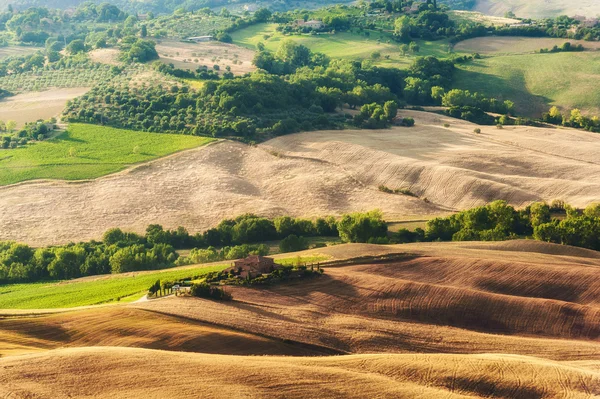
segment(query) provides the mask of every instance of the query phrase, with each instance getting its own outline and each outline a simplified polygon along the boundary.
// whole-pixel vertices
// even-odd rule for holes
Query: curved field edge
[[[16,149],[0,150],[0,187],[27,181],[43,179],[74,180],[83,180],[96,178],[123,170],[129,166],[149,161],[184,150],[191,149],[211,143],[214,139],[204,137],[151,133],[84,124],[71,124],[66,131],[55,138]]]

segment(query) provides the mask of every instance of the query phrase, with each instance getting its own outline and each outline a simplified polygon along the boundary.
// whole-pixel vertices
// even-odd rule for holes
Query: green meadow
[[[538,117],[553,105],[566,109],[579,108],[593,115],[600,114],[600,90],[594,90],[600,80],[600,52],[565,53],[508,55],[488,57],[460,65],[455,77],[454,87],[482,93],[490,97],[513,100],[520,115]]]
[[[130,165],[155,159],[179,151],[205,145],[214,139],[192,136],[141,132],[82,124],[71,124],[67,131],[50,140],[29,144],[22,148],[0,150],[0,185],[6,185],[34,179],[52,179],[77,180],[95,178],[122,170]]]
[[[276,30],[277,24],[259,24],[231,33],[235,44],[252,49],[256,49],[257,44],[262,42],[269,51],[276,51],[283,40],[289,39],[306,46],[313,51],[325,54],[332,58],[358,60],[370,59],[373,52],[379,52],[382,57],[378,60],[373,60],[375,64],[394,66],[409,66],[417,56],[427,56],[431,55],[442,58],[448,56],[448,42],[444,40],[434,42],[421,40],[417,42],[421,48],[420,52],[415,55],[401,55],[400,50],[400,44],[392,40],[389,34],[371,31],[368,37],[363,34],[351,32],[341,32],[333,34],[305,35],[284,35]],[[389,55],[389,59],[384,58]]]
[[[141,272],[124,275],[113,275],[94,278],[94,277],[71,282],[51,282],[5,285],[0,287],[0,309],[38,309],[67,308],[117,302],[130,302],[140,299],[154,282],[158,280],[176,280],[204,275],[213,271],[220,271],[227,266],[220,266],[189,268],[168,271]]]

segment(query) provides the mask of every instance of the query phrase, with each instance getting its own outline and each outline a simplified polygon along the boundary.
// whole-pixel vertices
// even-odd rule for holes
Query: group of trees
[[[560,244],[576,246],[600,251],[600,204],[592,204],[582,211],[571,207],[559,201],[550,205],[543,203],[535,203],[518,210],[503,201],[495,201],[488,205],[467,210],[445,218],[436,218],[429,221],[425,229],[418,229],[411,231],[404,229],[392,235],[393,242],[438,241],[498,241],[523,237],[532,237],[537,240]]]
[[[569,114],[565,115],[554,105],[548,112],[543,114],[542,119],[545,122],[557,125],[562,125],[568,127],[578,128],[588,130],[588,131],[600,133],[600,118],[597,116],[590,117],[583,115],[579,109],[573,109]]]
[[[282,250],[295,251],[307,248],[306,237],[325,237],[340,236],[344,242],[365,242],[372,238],[385,236],[387,228],[379,212],[372,212],[365,214],[357,213],[343,216],[339,223],[334,217],[320,218],[315,220],[292,218],[287,216],[269,219],[250,214],[224,220],[217,226],[202,233],[191,234],[182,227],[172,230],[165,230],[161,225],[149,225],[144,236],[114,228],[105,232],[102,240],[35,249],[27,245],[10,242],[0,242],[0,282],[20,282],[53,279],[69,279],[93,275],[165,268],[183,264],[200,263],[242,258],[252,254],[265,255],[269,254],[269,247],[263,243],[274,240],[282,240]],[[179,259],[176,249],[192,249],[187,257]]]
[[[547,53],[568,52],[580,52],[585,50],[584,46],[581,44],[573,45],[569,42],[565,42],[562,46],[554,45],[551,49],[545,48],[541,49],[539,53]]]

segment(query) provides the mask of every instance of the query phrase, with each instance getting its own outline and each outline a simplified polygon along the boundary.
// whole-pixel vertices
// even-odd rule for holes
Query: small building
[[[269,274],[281,267],[277,264],[276,264],[272,258],[265,257],[257,255],[251,255],[244,259],[235,261],[233,266],[224,270],[224,272],[238,276],[243,279],[256,277],[263,274]]]
[[[324,27],[325,26],[323,22],[318,20],[313,20],[305,21],[301,19],[294,21],[295,25],[299,27],[304,27],[314,29],[320,29]]]
[[[215,40],[216,39],[212,36],[200,36],[196,37],[190,37],[184,40],[188,41],[197,42],[195,43],[207,42]]]

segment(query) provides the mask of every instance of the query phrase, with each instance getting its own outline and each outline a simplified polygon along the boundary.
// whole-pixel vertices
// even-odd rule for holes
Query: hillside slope
[[[244,357],[176,353],[138,349],[106,348],[56,350],[47,353],[0,359],[0,396],[5,397],[19,397],[57,398],[72,397],[103,398],[132,398],[198,397],[209,398],[371,398],[481,398],[485,397],[535,399],[554,398],[588,398],[600,392],[600,372],[594,370],[598,362],[578,366],[529,357],[498,355],[358,355],[346,357],[314,358]]]
[[[211,146],[174,155],[119,174],[83,183],[35,182],[0,188],[0,240],[24,241],[36,245],[54,244],[98,238],[108,229],[117,226],[142,232],[148,224],[157,223],[172,227],[183,224],[191,231],[200,231],[212,227],[225,218],[249,212],[271,217],[282,215],[313,217],[380,208],[389,220],[436,215],[483,204],[496,199],[503,199],[519,207],[534,201],[562,199],[576,206],[584,206],[600,198],[600,163],[597,158],[600,148],[600,136],[575,130],[510,127],[501,130],[484,126],[482,134],[473,134],[475,125],[435,114],[404,110],[401,116],[414,116],[417,127],[373,131],[361,130],[310,132],[279,137],[255,147],[226,141]],[[377,189],[381,184],[393,189],[406,187],[420,198],[385,193]]]
[[[600,3],[595,0],[579,0],[575,1],[571,0],[478,0],[474,10],[487,14],[502,16],[509,11],[513,11],[518,17],[525,18],[540,18],[553,17],[561,15],[567,15],[571,16],[580,15],[591,17],[600,14]]]
[[[537,356],[560,360],[594,359],[600,355],[600,258],[588,256],[591,252],[553,245],[520,241],[509,244],[505,243],[419,244],[387,247],[364,246],[363,253],[377,254],[377,248],[405,254],[393,262],[329,267],[323,277],[300,284],[289,284],[259,289],[238,287],[231,290],[236,301],[226,304],[198,299],[175,298],[129,305],[134,307],[197,320],[252,333],[260,333],[278,339],[309,344],[349,353],[404,353],[408,352],[467,353],[508,353]],[[558,254],[555,250],[569,250]]]

